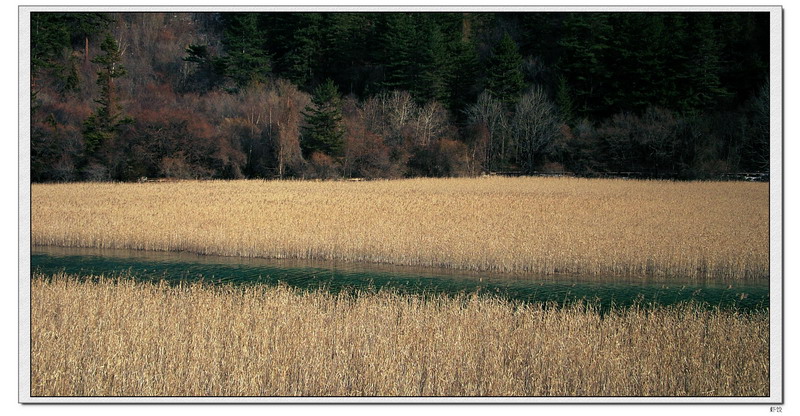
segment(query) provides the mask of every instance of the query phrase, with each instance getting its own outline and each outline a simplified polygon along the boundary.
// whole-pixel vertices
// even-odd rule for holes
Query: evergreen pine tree
[[[720,44],[715,29],[712,15],[708,13],[700,13],[695,16],[691,39],[690,66],[684,70],[689,73],[691,77],[689,94],[685,97],[685,104],[690,113],[712,108],[720,99],[730,95],[720,81],[720,75],[722,71]]]
[[[512,108],[517,99],[521,94],[525,86],[522,68],[522,58],[514,41],[507,32],[501,40],[498,45],[494,48],[493,53],[488,63],[488,69],[487,90],[494,97],[500,100],[508,109]]]
[[[479,71],[479,61],[474,42],[467,40],[456,42],[453,47],[453,71],[450,80],[449,92],[450,96],[450,109],[455,114],[462,114],[464,109],[477,98],[478,92],[476,86],[476,81]]]
[[[223,61],[225,69],[225,74],[233,80],[239,88],[243,87],[253,82],[265,82],[268,78],[271,71],[270,57],[265,46],[265,35],[260,26],[258,13],[226,13],[222,15],[225,28],[223,32],[223,41],[227,54]]]
[[[436,23],[428,23],[425,28],[425,40],[419,58],[419,79],[412,91],[416,99],[421,102],[427,102],[435,100],[446,105],[450,105],[449,89],[451,74],[450,66],[452,59],[446,48],[446,42],[444,36]]]
[[[32,93],[38,89],[37,78],[45,72],[50,73],[55,76],[59,93],[78,89],[79,83],[76,58],[72,56],[66,63],[62,57],[63,51],[78,42],[88,62],[89,37],[105,30],[111,21],[104,13],[65,13],[37,12],[31,14],[31,28],[30,41]]]
[[[417,62],[419,52],[418,47],[417,30],[412,16],[407,13],[391,13],[385,16],[385,24],[381,41],[384,53],[383,60],[385,71],[383,87],[388,90],[396,90],[413,91],[417,87],[419,67]]]
[[[305,124],[302,134],[302,148],[308,156],[314,152],[321,152],[333,156],[342,156],[344,141],[344,130],[342,122],[341,99],[337,87],[330,78],[315,89],[312,99],[313,106],[306,107],[303,113]]]
[[[686,45],[689,33],[687,26],[685,13],[660,14],[661,25],[655,27],[661,29],[660,33],[652,28],[648,30],[650,41],[659,46],[656,51],[660,65],[658,68],[647,68],[651,72],[648,79],[652,80],[650,91],[641,91],[641,101],[651,101],[646,103],[681,111],[679,102],[685,91],[683,82],[686,78],[683,68],[687,68],[689,60]],[[644,40],[636,39],[637,44],[641,44]]]
[[[309,13],[270,13],[264,15],[264,23],[266,35],[269,39],[268,47],[274,58],[274,72],[281,77],[289,80],[302,88],[308,87],[314,80],[314,69],[320,54],[320,26],[322,22],[322,15],[318,13]]]
[[[556,103],[560,117],[564,121],[568,123],[572,121],[574,116],[572,99],[568,83],[564,76],[560,75],[558,78],[558,82],[556,92]]]
[[[100,87],[100,97],[94,101],[100,106],[84,122],[83,136],[87,153],[93,153],[99,145],[112,139],[116,134],[120,125],[130,122],[130,119],[123,117],[120,111],[115,92],[113,80],[126,74],[125,68],[121,64],[121,55],[116,41],[108,34],[101,45],[102,54],[94,58],[92,62],[100,65],[97,83]]]
[[[202,45],[190,44],[186,49],[187,56],[183,57],[183,61],[189,62],[194,64],[194,70],[189,74],[184,82],[185,88],[190,91],[205,93],[213,89],[223,82],[225,68],[220,57],[212,56],[207,45]]]
[[[33,79],[41,69],[55,67],[63,49],[70,47],[70,31],[63,13],[44,13],[37,12],[31,13],[30,32],[31,75]]]
[[[577,118],[588,117],[592,118],[607,116],[614,113],[615,109],[611,109],[605,101],[610,95],[606,88],[610,84],[609,80],[613,77],[613,68],[609,67],[606,54],[610,47],[610,39],[613,33],[613,28],[609,22],[609,15],[605,13],[571,13],[565,18],[562,31],[563,35],[559,42],[562,52],[559,67],[561,73],[565,75],[572,89]]]
[[[477,15],[473,13],[461,13],[457,18],[455,27],[450,30],[455,37],[450,41],[449,56],[451,73],[449,89],[450,109],[457,118],[463,116],[468,105],[476,100],[481,87],[477,81],[479,74],[479,62],[475,40],[473,22]]]
[[[364,86],[363,74],[368,70],[372,52],[370,45],[374,41],[375,17],[369,13],[323,13],[320,25],[318,51],[319,57],[315,65],[315,74],[318,79],[332,78],[346,93],[362,94]]]

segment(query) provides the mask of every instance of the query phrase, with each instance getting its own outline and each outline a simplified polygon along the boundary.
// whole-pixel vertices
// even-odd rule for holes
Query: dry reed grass
[[[769,187],[763,183],[637,181],[564,178],[474,178],[470,179],[420,179],[366,182],[226,181],[133,184],[111,183],[40,184],[32,185],[32,243],[38,245],[180,251],[231,256],[343,260],[506,272],[591,274],[596,275],[744,279],[769,277]]]
[[[594,309],[578,305],[558,309],[540,305],[516,305],[488,297],[428,298],[384,292],[354,296],[263,286],[238,287],[195,284],[173,286],[120,279],[79,280],[75,275],[33,276],[31,283],[31,396],[764,396],[769,394],[769,317],[766,311],[743,314],[735,311],[703,309],[694,305],[616,310],[602,316]]]

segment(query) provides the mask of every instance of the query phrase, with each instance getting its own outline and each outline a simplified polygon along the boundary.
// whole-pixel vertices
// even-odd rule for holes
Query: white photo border
[[[18,276],[19,324],[18,359],[18,399],[20,403],[304,403],[484,403],[595,404],[783,404],[784,398],[783,225],[783,126],[783,8],[779,6],[567,6],[520,6],[498,7],[470,6],[258,6],[19,6],[18,94],[19,146]],[[770,395],[765,397],[31,397],[30,392],[30,233],[31,229],[30,132],[30,13],[35,12],[56,12],[60,11],[79,12],[234,12],[317,11],[321,12],[376,11],[444,12],[449,11],[472,12],[660,12],[770,12],[770,294]]]

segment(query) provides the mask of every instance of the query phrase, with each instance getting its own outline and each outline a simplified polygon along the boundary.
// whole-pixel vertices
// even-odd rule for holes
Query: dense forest
[[[769,172],[769,13],[676,12],[668,13],[296,13],[31,13],[31,177],[32,181],[135,180],[142,178],[394,178],[418,176],[462,176],[496,172],[562,172],[589,177],[631,172],[646,177],[685,179],[718,178],[732,172]]]

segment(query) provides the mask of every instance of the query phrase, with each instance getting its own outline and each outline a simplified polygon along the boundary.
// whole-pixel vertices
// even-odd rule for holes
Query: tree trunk
[[[468,42],[470,38],[471,34],[471,23],[469,15],[470,14],[466,12],[462,14],[462,42]]]

